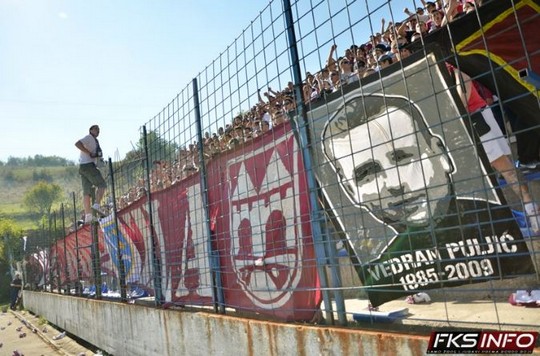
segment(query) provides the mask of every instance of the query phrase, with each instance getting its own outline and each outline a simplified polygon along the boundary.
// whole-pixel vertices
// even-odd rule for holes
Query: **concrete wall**
[[[24,302],[25,308],[105,351],[114,355],[175,355],[236,355],[278,356],[285,355],[423,355],[427,348],[428,338],[403,334],[356,330],[343,328],[279,323],[206,313],[156,309],[137,305],[92,300],[47,293],[24,291]]]

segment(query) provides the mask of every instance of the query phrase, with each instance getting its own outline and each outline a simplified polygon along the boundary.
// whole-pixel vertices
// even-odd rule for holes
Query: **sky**
[[[139,129],[162,110],[168,103],[231,44],[268,4],[269,0],[91,0],[0,0],[0,121],[2,125],[0,136],[0,161],[6,162],[9,157],[59,156],[77,162],[79,155],[74,143],[87,134],[90,125],[99,124],[101,129],[100,142],[106,158],[121,159],[133,148],[139,138]],[[392,0],[393,4],[402,15],[403,3],[413,3],[407,0]],[[328,0],[334,4],[338,1],[342,7],[345,0]],[[382,2],[370,0],[370,4]]]

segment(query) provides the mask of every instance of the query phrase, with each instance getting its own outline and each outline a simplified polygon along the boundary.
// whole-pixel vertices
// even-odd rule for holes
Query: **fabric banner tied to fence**
[[[343,95],[312,107],[309,116],[316,149],[316,170],[328,209],[332,212],[335,228],[345,235],[345,244],[373,306],[423,290],[479,282],[534,272],[529,252],[519,227],[497,184],[478,135],[453,88],[448,84],[449,78],[445,63],[437,46],[432,46],[426,56],[420,52],[402,61],[403,66],[390,67],[381,71],[381,79],[373,77],[358,84],[353,83]],[[424,83],[429,83],[433,87],[429,90]]]
[[[513,57],[508,49],[516,45],[513,33],[520,28],[511,15],[512,1],[491,1],[477,10],[485,26],[463,26],[478,18],[470,13],[449,26],[452,36],[445,30],[426,37],[426,49],[374,75],[348,85],[343,90],[311,104],[307,113],[314,168],[322,204],[334,230],[343,238],[347,251],[373,306],[423,290],[501,279],[532,273],[534,269],[525,241],[497,182],[477,133],[450,80],[445,62],[452,62],[473,77],[485,70],[485,56],[474,47],[480,44],[471,31],[482,30],[489,35],[502,28],[512,30],[496,40],[496,53],[497,80],[511,78],[501,86],[485,80],[490,87],[502,89],[503,99],[520,94],[528,113],[518,108],[516,113],[538,118],[537,93],[515,76],[518,65],[538,68],[538,36],[527,36],[525,46],[531,55],[529,62]],[[285,320],[310,320],[321,302],[317,262],[311,228],[309,197],[300,144],[287,123],[245,144],[211,159],[206,166],[207,193],[201,189],[201,178],[198,172],[163,190],[151,193],[151,210],[145,197],[118,212],[118,234],[112,216],[102,220],[99,242],[101,270],[117,278],[120,256],[123,261],[127,283],[152,291],[158,275],[164,302],[203,305],[213,304],[214,278],[219,278],[226,306],[273,316]],[[50,247],[50,265],[58,274],[62,285],[75,281],[77,275],[91,282],[93,277],[90,228],[84,227],[68,237]],[[530,35],[538,14],[538,1],[515,1],[521,25]],[[455,48],[459,52],[457,61],[449,57]],[[207,194],[209,206],[203,206],[202,194]],[[211,259],[217,256],[218,266]]]
[[[275,129],[273,133],[209,162],[207,169],[209,190],[209,210],[211,214],[211,237],[207,236],[205,208],[202,204],[199,174],[194,174],[169,188],[152,194],[153,228],[158,240],[158,255],[164,301],[180,304],[208,305],[212,303],[212,280],[208,239],[219,254],[220,273],[226,305],[241,310],[248,310],[286,320],[308,320],[312,318],[321,300],[309,219],[309,206],[306,190],[305,173],[296,140],[288,124]],[[153,292],[153,275],[155,271],[151,256],[150,222],[146,197],[118,213],[118,235],[111,215],[100,221],[99,245],[102,272],[118,278],[119,256],[117,246],[120,246],[127,282]],[[68,249],[64,255],[62,239],[52,247],[52,257],[58,259],[62,286],[76,279],[75,233],[66,237]],[[90,282],[92,278],[91,249],[79,248],[81,259],[81,278]],[[80,244],[90,244],[91,238],[90,228],[86,226],[76,232]],[[67,262],[70,279],[66,279],[64,271]]]

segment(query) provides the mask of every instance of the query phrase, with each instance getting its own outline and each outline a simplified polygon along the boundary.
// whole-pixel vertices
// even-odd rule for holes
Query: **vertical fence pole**
[[[94,276],[95,294],[95,298],[99,300],[102,296],[101,290],[102,286],[101,269],[100,255],[99,246],[99,237],[98,232],[99,222],[92,222],[90,226],[91,230],[92,238],[92,243],[91,248],[92,254],[93,270]]]
[[[204,150],[203,139],[201,117],[198,90],[198,83],[195,77],[192,82],[193,88],[193,98],[197,132],[198,148],[200,165],[199,169],[201,190],[201,194],[204,208],[205,218],[205,225],[208,238],[207,245],[207,249],[210,254],[209,258],[212,278],[212,290],[214,307],[214,311],[216,312],[225,313],[223,290],[221,282],[219,259],[219,253],[212,248],[212,238],[210,224],[210,216],[208,198],[208,191],[206,169],[203,148]]]
[[[116,243],[117,255],[119,278],[120,289],[121,295],[121,301],[125,302],[127,299],[126,284],[125,273],[125,269],[120,240],[120,233],[118,224],[117,211],[115,189],[115,184],[113,167],[111,158],[109,157],[108,161],[109,165],[109,172],[111,184],[112,203],[113,207],[112,212],[114,221],[113,221],[115,229]]]
[[[57,235],[58,237],[57,228],[57,219],[56,210],[53,214],[53,227],[54,231],[53,234],[53,238],[55,246],[55,256],[54,271],[55,275],[52,277],[56,277],[56,280],[57,292],[60,293],[60,275],[59,271],[58,242]]]
[[[303,163],[306,171],[306,175],[309,192],[312,234],[317,258],[317,266],[321,282],[322,292],[327,316],[333,325],[333,314],[331,300],[328,290],[328,277],[326,271],[327,262],[324,241],[322,233],[321,224],[323,220],[323,214],[320,207],[318,189],[313,170],[312,157],[310,149],[310,136],[308,132],[308,122],[306,109],[302,93],[302,79],[295,31],[290,0],[283,0],[283,5],[287,30],[286,28],[289,45],[289,53],[292,63],[293,77],[297,110],[297,120],[291,120],[291,126],[299,140],[299,145],[301,146]],[[346,317],[344,311],[344,302],[339,292],[336,296],[336,302],[340,324],[346,325]],[[336,266],[330,266],[330,268],[336,268]]]
[[[76,264],[76,277],[77,279],[75,283],[75,291],[76,295],[81,296],[82,294],[81,278],[80,267],[79,241],[78,238],[78,224],[76,204],[75,193],[76,192],[72,192],[73,211],[74,215],[75,233],[75,242]]]
[[[40,223],[40,235],[39,244],[42,249],[43,250],[38,253],[39,259],[43,259],[42,268],[42,273],[41,278],[37,284],[38,289],[41,289],[42,291],[46,291],[47,271],[47,267],[49,263],[49,256],[46,242],[45,241],[45,222],[43,216]],[[41,281],[44,283],[40,286]]]
[[[340,325],[346,325],[347,321],[345,305],[343,294],[340,288],[343,287],[343,280],[341,276],[340,269],[339,257],[337,257],[337,252],[336,245],[331,236],[328,227],[325,223],[325,246],[329,264],[330,264],[331,282],[334,289],[333,292],[335,298],[336,304],[336,311]]]
[[[63,238],[64,260],[65,285],[65,293],[63,294],[69,294],[71,293],[69,281],[68,261],[67,256],[67,245],[66,241],[67,239],[66,235],[65,220],[65,216],[64,205],[62,202],[61,207],[62,228],[63,232],[62,234]]]
[[[48,226],[47,243],[48,247],[49,245],[48,254],[48,278],[49,292],[52,292],[52,241],[51,237],[52,221],[52,217],[49,213],[48,220]]]
[[[152,273],[153,273],[155,296],[155,305],[160,306],[163,301],[162,295],[161,274],[161,265],[160,260],[158,257],[158,242],[154,227],[153,214],[151,190],[150,177],[150,158],[148,152],[148,147],[146,126],[143,126],[143,137],[145,161],[146,177],[146,195],[148,208],[150,236],[151,236],[151,246],[152,264],[154,269]]]

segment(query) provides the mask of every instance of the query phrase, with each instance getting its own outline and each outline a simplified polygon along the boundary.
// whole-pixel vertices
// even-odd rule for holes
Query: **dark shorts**
[[[79,169],[79,173],[81,177],[83,192],[84,195],[91,195],[93,192],[93,187],[106,188],[106,183],[100,172],[94,163],[89,163],[85,164],[81,164]]]

